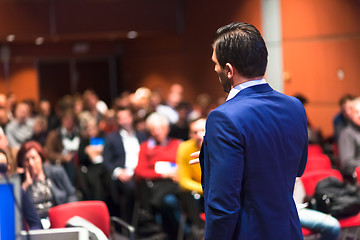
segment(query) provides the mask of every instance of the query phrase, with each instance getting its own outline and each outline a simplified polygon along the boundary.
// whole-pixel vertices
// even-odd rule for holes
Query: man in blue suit
[[[200,155],[200,162],[202,169],[202,181],[204,193],[206,221],[205,239],[224,240],[230,239],[253,240],[294,240],[303,239],[301,228],[293,196],[295,178],[302,175],[306,164],[308,143],[306,114],[302,104],[296,98],[287,96],[272,89],[263,78],[266,70],[268,52],[264,41],[258,30],[252,25],[245,23],[233,23],[218,29],[213,46],[213,52],[212,59],[215,65],[215,70],[225,91],[229,93],[227,101],[209,114],[206,126],[206,130]]]

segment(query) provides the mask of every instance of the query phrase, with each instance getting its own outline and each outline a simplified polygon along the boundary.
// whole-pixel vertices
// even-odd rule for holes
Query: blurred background
[[[199,94],[206,93],[210,95],[214,102],[225,95],[218,81],[211,58],[213,36],[217,28],[234,21],[252,22],[262,32],[270,50],[269,82],[277,89],[289,95],[301,94],[307,98],[306,110],[311,124],[322,129],[324,137],[331,136],[333,130],[332,121],[339,108],[338,101],[345,93],[360,96],[359,76],[360,72],[360,0],[225,0],[219,1],[209,0],[21,0],[0,0],[0,93],[14,93],[19,101],[26,99],[34,99],[36,103],[42,98],[48,98],[54,105],[58,99],[67,94],[73,94],[92,88],[109,106],[114,98],[126,90],[132,92],[143,86],[161,92],[165,97],[172,83],[180,83],[184,88],[184,99],[192,103]]]

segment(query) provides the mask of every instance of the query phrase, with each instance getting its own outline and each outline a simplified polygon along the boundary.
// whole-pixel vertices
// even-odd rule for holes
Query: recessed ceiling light
[[[138,32],[136,31],[130,31],[127,33],[127,37],[130,39],[134,39],[138,37]]]
[[[44,38],[43,37],[39,37],[35,39],[35,43],[36,45],[40,45],[43,44],[44,40]]]
[[[6,39],[8,42],[13,42],[15,39],[15,35],[13,34],[11,34],[7,36]]]

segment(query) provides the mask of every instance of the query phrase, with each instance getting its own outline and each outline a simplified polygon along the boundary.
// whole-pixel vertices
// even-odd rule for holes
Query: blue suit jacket
[[[293,198],[293,190],[296,177],[302,175],[306,165],[308,144],[306,115],[302,104],[296,98],[290,97],[275,91],[267,83],[243,89],[233,98],[211,112],[208,116],[205,135],[200,156],[200,161],[202,169],[202,180],[205,202],[206,228],[205,239],[224,240],[230,239],[253,240],[278,240],[282,239],[291,240],[303,239],[299,220]]]

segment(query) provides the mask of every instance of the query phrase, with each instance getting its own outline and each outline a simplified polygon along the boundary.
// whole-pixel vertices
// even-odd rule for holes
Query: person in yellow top
[[[192,153],[200,150],[204,134],[205,134],[205,127],[206,119],[200,118],[196,119],[190,123],[190,128],[189,135],[190,139],[186,141],[181,143],[178,148],[177,155],[178,174],[179,180],[179,184],[182,190],[198,193],[202,195],[201,176],[201,169],[199,164],[191,165],[190,166],[189,161],[193,158],[189,155]]]
[[[202,194],[203,194],[201,182],[201,169],[200,164],[189,164],[189,161],[194,158],[189,155],[200,150],[205,132],[205,127],[206,119],[202,118],[198,118],[189,123],[190,128],[189,135],[190,139],[180,144],[178,148],[177,155],[178,177],[181,190],[180,197],[183,212],[187,217],[191,226],[191,235],[192,233],[195,239],[203,238],[203,223],[200,217],[200,213],[203,212],[203,199]]]

